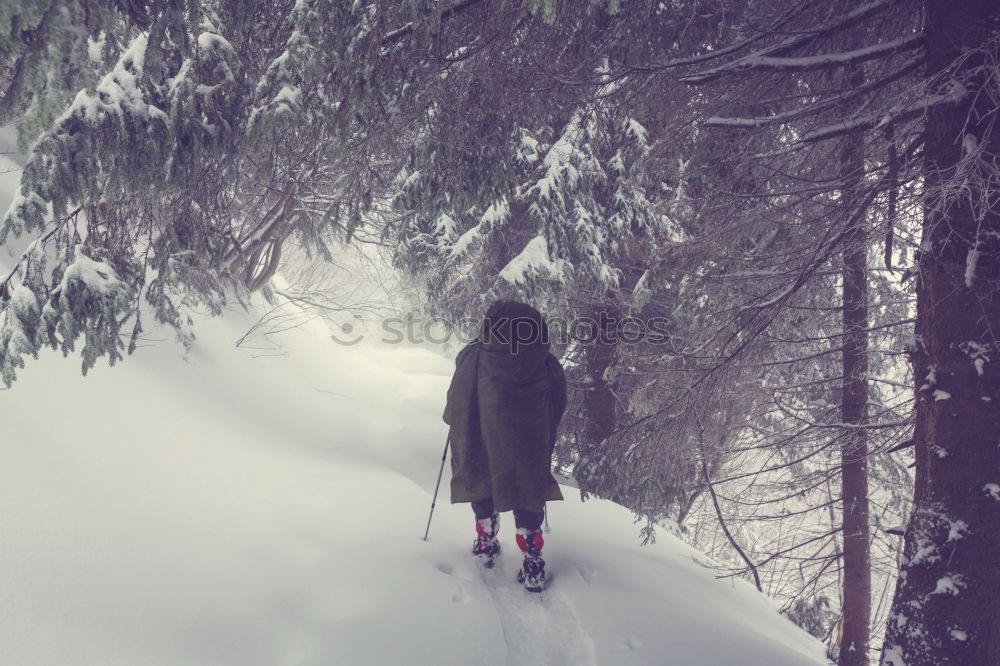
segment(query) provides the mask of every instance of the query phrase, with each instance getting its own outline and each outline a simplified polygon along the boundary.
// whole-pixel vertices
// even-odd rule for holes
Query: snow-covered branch
[[[810,56],[790,57],[758,56],[749,56],[733,64],[732,72],[736,72],[752,70],[757,71],[807,71],[832,68],[858,64],[919,47],[924,41],[924,33],[916,33],[908,37],[849,51]]]
[[[844,17],[812,30],[806,31],[788,38],[776,44],[743,57],[702,72],[683,77],[681,80],[691,85],[707,83],[727,75],[754,68],[753,64],[783,56],[813,41],[819,37],[839,32],[858,24],[902,0],[877,0],[861,6],[848,13]],[[842,66],[842,63],[824,65],[824,67],[835,66]]]
[[[701,123],[705,126],[716,127],[754,128],[783,123],[831,108],[846,101],[891,83],[915,71],[923,62],[923,58],[913,58],[902,67],[889,75],[856,88],[828,97],[816,102],[771,115],[749,118],[712,116]]]

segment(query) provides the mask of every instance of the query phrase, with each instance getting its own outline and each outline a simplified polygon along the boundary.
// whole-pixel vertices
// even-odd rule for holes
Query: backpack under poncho
[[[461,350],[456,358],[456,370],[448,391],[444,419],[450,426],[452,461],[451,502],[458,503],[492,498],[497,512],[518,508],[541,511],[545,501],[562,499],[562,494],[551,472],[551,462],[558,426],[567,404],[565,376],[557,358],[550,353],[545,322],[538,311],[523,303],[501,301],[491,307],[485,318],[482,336]]]

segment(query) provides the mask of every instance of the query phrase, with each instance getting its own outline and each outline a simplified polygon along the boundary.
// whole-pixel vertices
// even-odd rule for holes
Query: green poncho
[[[544,320],[538,311],[522,303],[501,301],[491,307],[484,321],[483,335],[460,351],[456,360],[456,370],[448,391],[444,419],[449,425],[452,456],[451,502],[458,503],[492,498],[497,512],[517,508],[541,512],[545,501],[563,499],[551,472],[551,460],[559,423],[567,405],[565,376],[557,358],[550,353]]]

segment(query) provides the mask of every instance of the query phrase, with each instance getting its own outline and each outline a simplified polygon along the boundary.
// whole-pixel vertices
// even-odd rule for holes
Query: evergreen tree
[[[998,292],[1000,207],[996,194],[1000,189],[1000,132],[995,115],[1000,105],[1000,7],[984,1],[959,4],[928,0],[926,8],[928,99],[959,99],[956,105],[939,104],[929,111],[925,131],[923,223],[918,269],[916,334],[913,349],[916,403],[916,482],[913,512],[906,530],[905,551],[881,660],[887,666],[923,664],[984,664],[1000,662],[1000,575],[993,563],[1000,546],[1000,448],[996,439],[1000,422],[997,371],[991,360],[996,348],[995,328],[1000,322]]]
[[[427,107],[419,87],[403,84],[411,77],[432,79],[444,57],[437,50],[443,21],[477,8],[475,1],[444,8],[437,3],[346,3],[329,0],[288,1],[179,0],[165,3],[37,2],[18,9],[4,5],[4,89],[0,113],[21,115],[22,142],[33,144],[19,191],[0,228],[0,241],[25,234],[34,239],[9,276],[0,281],[0,373],[9,384],[26,355],[35,355],[46,344],[70,351],[83,331],[96,331],[83,340],[84,371],[101,355],[114,362],[129,345],[118,334],[129,326],[133,343],[140,331],[143,306],[190,340],[183,308],[198,305],[218,314],[227,299],[263,287],[279,265],[282,244],[290,238],[324,254],[332,239],[350,237],[401,164],[395,149]],[[109,291],[95,271],[76,270],[88,261],[101,262],[100,273],[114,279],[116,298],[88,298],[91,306],[82,309],[61,296],[64,274],[86,282],[81,295]],[[95,54],[63,75],[64,58]],[[460,39],[479,40],[476,31],[460,31]]]

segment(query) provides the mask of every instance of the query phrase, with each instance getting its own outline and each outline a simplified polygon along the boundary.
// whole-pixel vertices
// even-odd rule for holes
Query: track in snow
[[[483,569],[483,580],[492,598],[501,622],[507,648],[506,665],[514,666],[596,666],[597,662],[593,641],[583,628],[569,599],[549,581],[542,593],[529,593],[514,578],[516,572],[506,570],[502,554],[493,569]]]

